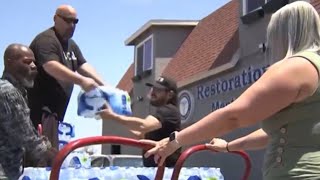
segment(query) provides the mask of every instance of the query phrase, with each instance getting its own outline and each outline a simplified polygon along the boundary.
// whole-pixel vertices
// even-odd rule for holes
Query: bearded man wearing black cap
[[[155,83],[147,83],[146,85],[151,88],[149,96],[150,100],[150,104],[156,108],[155,113],[149,115],[145,118],[134,117],[130,117],[114,113],[111,108],[107,108],[100,112],[99,114],[103,120],[114,120],[124,125],[129,128],[129,130],[140,138],[148,139],[157,141],[170,136],[174,135],[175,132],[180,130],[181,123],[179,110],[177,106],[177,86],[175,81],[168,77],[162,76],[157,79]],[[181,153],[181,149],[179,149],[166,159],[166,167],[174,167],[175,164]],[[143,158],[144,166],[149,167],[157,167],[153,157]]]

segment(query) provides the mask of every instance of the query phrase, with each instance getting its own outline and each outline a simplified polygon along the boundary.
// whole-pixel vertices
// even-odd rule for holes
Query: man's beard
[[[25,76],[21,78],[21,83],[24,87],[28,88],[32,88],[34,85],[34,81],[36,74],[37,76],[37,71],[33,71],[31,72],[27,75],[25,75]]]
[[[34,85],[34,80],[32,79],[23,78],[21,81],[22,85],[27,88],[32,88]]]
[[[161,106],[165,104],[165,100],[163,99],[159,99],[155,101],[150,100],[150,104],[153,106]]]

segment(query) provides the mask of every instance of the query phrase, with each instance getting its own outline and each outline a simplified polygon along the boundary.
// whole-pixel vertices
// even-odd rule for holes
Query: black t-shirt
[[[181,126],[180,114],[178,108],[172,104],[168,104],[163,106],[157,107],[155,114],[152,115],[159,120],[162,125],[162,127],[161,128],[151,132],[145,134],[145,138],[147,139],[154,140],[158,141],[163,139],[169,137],[170,134],[175,131],[179,131]],[[175,164],[180,155],[182,149],[178,149],[178,150],[166,159],[166,166],[169,167],[173,167]],[[156,167],[157,165],[154,161],[153,157],[148,157],[150,158],[145,158],[143,159],[144,163],[144,166],[149,167]]]
[[[31,118],[35,126],[41,122],[42,111],[43,107],[47,107],[53,113],[57,113],[58,118],[59,122],[63,120],[65,113],[67,107],[70,99],[73,88],[73,84],[69,83],[62,82],[57,80],[46,72],[43,67],[44,64],[52,60],[60,62],[62,64],[72,71],[76,71],[80,66],[86,62],[79,48],[75,42],[71,39],[66,42],[62,42],[59,38],[53,27],[37,35],[30,45],[30,47],[34,53],[38,70],[38,74],[35,79],[34,87],[28,90],[28,96],[29,104],[31,111]]]

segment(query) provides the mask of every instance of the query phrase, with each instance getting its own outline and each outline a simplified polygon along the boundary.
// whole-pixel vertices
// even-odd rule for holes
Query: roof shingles
[[[124,75],[119,82],[117,86],[117,88],[130,92],[131,92],[133,87],[133,83],[132,80],[131,80],[134,75],[134,63],[132,63],[129,67]]]
[[[164,74],[173,78],[177,81],[183,80],[198,73],[210,70],[213,64],[218,58],[220,54],[225,48],[226,44],[234,37],[237,32],[238,28],[239,14],[239,4],[238,0],[233,0],[200,21],[199,23],[184,42],[173,58],[165,69],[163,73]]]
[[[163,73],[165,75],[170,76],[179,82],[199,73],[204,72],[223,64],[225,60],[230,60],[229,57],[239,46],[238,38],[239,38],[238,32],[239,20],[239,0],[233,0],[216,11],[204,18],[199,23],[189,35],[165,69]],[[131,79],[134,75],[134,64],[131,64],[127,71],[118,84],[117,87],[130,92],[133,87],[133,83]],[[320,0],[311,0],[311,3],[320,14]]]
[[[311,0],[310,2],[315,8],[318,12],[319,14],[320,12],[320,0]]]
[[[200,22],[191,33],[179,49],[175,56],[164,70],[163,74],[170,76],[178,81],[180,81],[198,73],[209,70],[211,67],[224,62],[218,62],[221,58],[221,53],[230,42],[234,43],[235,35],[238,32],[239,4],[238,0],[233,0],[200,21]],[[118,84],[117,87],[127,91],[131,91],[133,87],[133,84],[131,80],[134,74],[134,64],[131,64],[127,71]],[[236,42],[238,39],[236,35]],[[217,63],[213,63],[217,60]]]

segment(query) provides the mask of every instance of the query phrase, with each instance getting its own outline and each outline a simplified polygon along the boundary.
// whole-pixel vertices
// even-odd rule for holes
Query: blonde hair
[[[292,56],[292,55],[304,50],[317,51],[320,49],[320,19],[318,13],[313,6],[309,3],[302,1],[297,1],[287,5],[283,7],[273,14],[269,23],[267,30],[267,40],[268,52],[267,52],[270,63],[273,63],[284,58]]]

